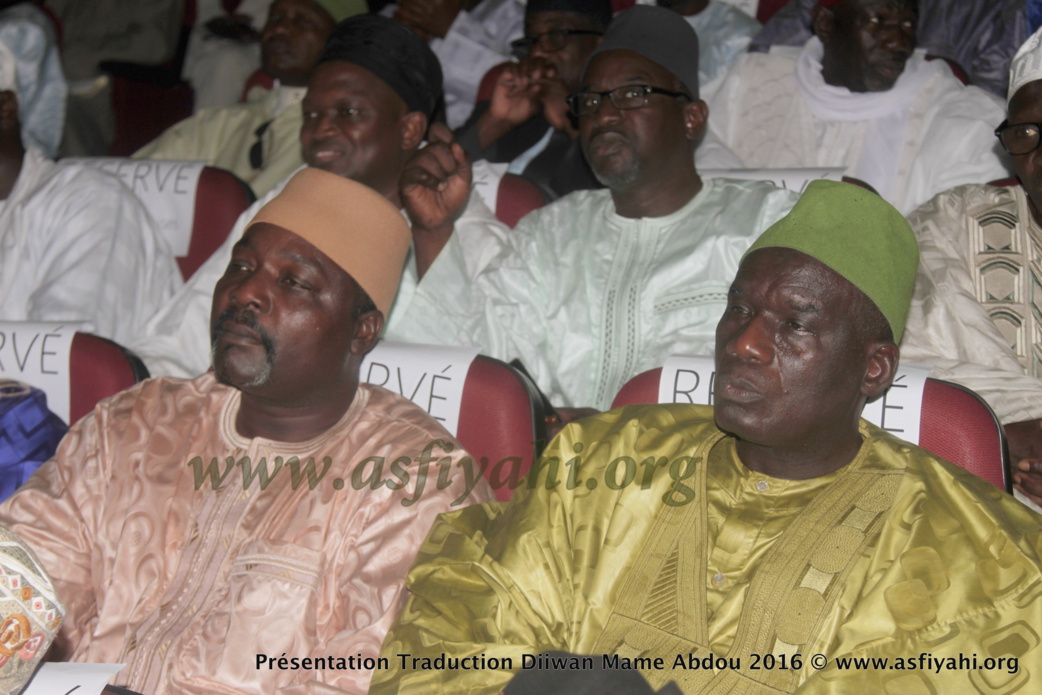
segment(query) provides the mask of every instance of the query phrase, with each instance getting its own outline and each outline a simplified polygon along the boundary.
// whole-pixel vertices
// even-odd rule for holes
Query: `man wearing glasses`
[[[528,0],[525,16],[525,36],[512,42],[513,51],[519,62],[506,65],[498,75],[490,100],[479,102],[467,122],[456,133],[459,142],[473,159],[510,163],[509,172],[523,175],[537,185],[548,199],[555,199],[572,191],[601,187],[582,156],[575,122],[569,112],[566,96],[580,89],[583,68],[599,42],[611,18],[611,0]]]
[[[1006,427],[1018,493],[1027,493],[1037,504],[1042,501],[1042,362],[1042,271],[1036,259],[1042,256],[1042,152],[1039,145],[1042,116],[1042,33],[1036,33],[1020,48],[1011,67],[1007,120],[994,132],[1010,156],[1020,184],[1005,186],[963,185],[941,193],[908,216],[919,241],[922,259],[902,354],[908,361],[932,361],[947,372],[939,376],[960,382],[984,396]]]
[[[408,308],[389,329],[390,338],[477,346],[502,359],[519,357],[552,401],[567,408],[587,406],[605,410],[625,380],[660,363],[671,353],[710,354],[714,327],[740,256],[760,232],[787,212],[796,196],[767,183],[700,178],[695,168],[694,150],[706,127],[707,107],[698,97],[697,36],[681,16],[665,8],[638,6],[617,15],[585,69],[581,90],[568,100],[578,119],[580,145],[596,177],[609,190],[577,191],[527,216],[507,237],[506,246],[477,273],[469,272],[456,251],[442,249],[453,235],[452,220],[466,202],[466,156],[460,147],[437,143],[421,153],[403,175],[403,200],[412,220],[418,272],[423,277]]]

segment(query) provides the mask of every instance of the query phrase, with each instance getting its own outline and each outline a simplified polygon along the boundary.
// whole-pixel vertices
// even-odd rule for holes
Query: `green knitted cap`
[[[338,23],[352,16],[368,12],[368,6],[366,0],[315,0],[316,3],[329,13],[336,23]]]
[[[875,303],[889,323],[896,342],[900,342],[907,319],[919,261],[917,241],[908,223],[896,209],[877,194],[855,185],[825,180],[811,182],[789,213],[765,231],[742,258],[758,249],[773,247],[791,248],[811,256],[827,266],[856,286]]]

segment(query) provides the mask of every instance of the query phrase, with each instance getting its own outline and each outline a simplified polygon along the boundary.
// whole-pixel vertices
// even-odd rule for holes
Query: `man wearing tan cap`
[[[409,244],[409,230],[401,214],[383,196],[360,184],[316,169],[304,169],[253,219],[215,291],[212,315],[214,372],[191,380],[151,379],[109,400],[72,428],[53,459],[0,508],[0,522],[23,536],[50,572],[67,611],[54,659],[127,664],[114,681],[142,693],[366,692],[382,636],[401,605],[403,577],[435,515],[455,505],[492,499],[483,482],[471,491],[456,465],[462,447],[420,409],[398,396],[359,382],[359,364],[381,331]],[[431,461],[453,467],[450,481],[420,487]]]

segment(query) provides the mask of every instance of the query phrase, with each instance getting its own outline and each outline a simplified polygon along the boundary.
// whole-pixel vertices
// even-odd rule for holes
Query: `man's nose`
[[[759,317],[752,317],[734,332],[728,342],[727,348],[729,352],[744,359],[750,359],[766,363],[771,361],[773,353],[773,334],[769,331],[765,321]]]
[[[236,304],[242,307],[251,307],[260,312],[266,312],[270,306],[270,287],[267,281],[256,272],[252,272],[249,276],[241,278],[229,291],[229,298]]]

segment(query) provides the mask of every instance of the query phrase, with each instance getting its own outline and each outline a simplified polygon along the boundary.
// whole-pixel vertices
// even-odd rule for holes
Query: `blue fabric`
[[[47,408],[46,395],[40,390],[12,380],[0,380],[0,501],[10,496],[37,468],[54,455],[58,444],[68,429],[67,425]]]
[[[1028,31],[1029,35],[1034,34],[1042,24],[1042,0],[1027,0],[1026,5],[1028,24]]]

